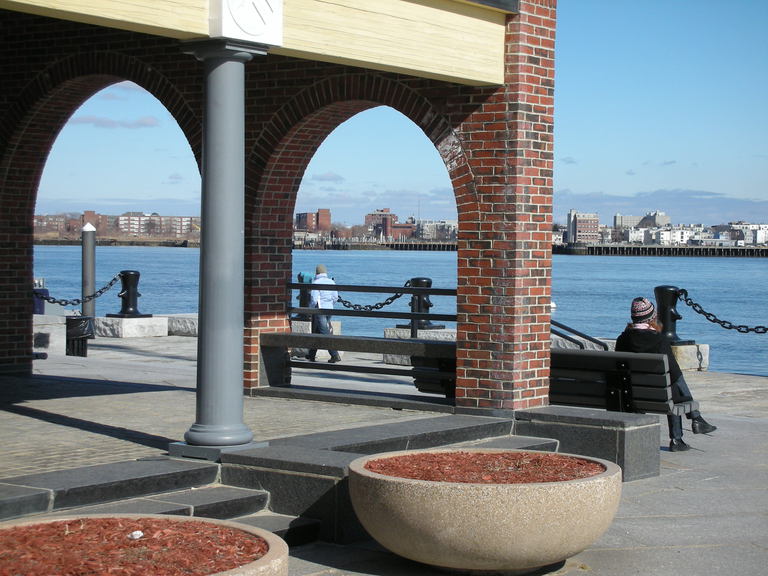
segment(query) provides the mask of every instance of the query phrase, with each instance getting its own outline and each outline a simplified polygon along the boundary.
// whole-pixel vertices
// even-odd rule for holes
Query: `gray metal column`
[[[86,223],[83,227],[81,232],[82,254],[82,287],[81,292],[83,301],[87,296],[94,294],[95,290],[95,246],[96,228],[90,223]],[[95,299],[86,302],[84,300],[81,307],[81,312],[83,316],[95,317]]]
[[[192,53],[205,64],[206,94],[203,141],[200,282],[198,321],[197,402],[196,421],[184,435],[188,445],[206,447],[236,446],[250,443],[254,434],[243,422],[244,261],[244,88],[245,64],[257,50],[224,41],[213,41],[197,44]]]

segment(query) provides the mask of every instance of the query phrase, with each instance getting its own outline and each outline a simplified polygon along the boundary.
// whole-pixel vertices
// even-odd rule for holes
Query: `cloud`
[[[570,156],[568,156],[560,159],[560,161],[564,164],[576,164],[578,163],[576,159]]]
[[[174,185],[184,182],[184,176],[178,173],[171,173],[163,183],[166,184]]]
[[[660,163],[661,166],[669,166],[674,165],[678,162],[675,160],[668,160]]]
[[[69,122],[70,124],[81,125],[89,125],[96,128],[113,129],[117,129],[122,128],[131,129],[154,128],[160,126],[159,120],[153,116],[143,116],[131,121],[116,120],[108,117],[89,115],[73,117]]]
[[[636,172],[634,170],[630,169],[626,171],[625,174],[629,176],[635,176],[636,174]]]
[[[322,174],[313,174],[312,180],[330,182],[342,182],[345,180],[342,176],[331,171],[329,171]]]
[[[616,212],[628,215],[641,216],[656,210],[665,212],[675,224],[687,224],[700,223],[706,225],[713,225],[742,220],[754,223],[768,223],[768,200],[736,198],[715,192],[701,190],[681,189],[661,189],[629,196],[610,195],[602,193],[580,194],[565,189],[554,192],[554,222],[565,223],[567,213],[571,208],[581,212],[598,213],[602,224],[612,224],[613,216]]]

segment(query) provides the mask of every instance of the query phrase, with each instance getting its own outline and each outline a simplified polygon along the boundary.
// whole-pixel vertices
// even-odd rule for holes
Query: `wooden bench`
[[[672,388],[667,357],[662,354],[651,354],[588,350],[561,349],[551,351],[549,404],[601,408],[611,411],[683,415],[698,408],[698,402],[692,401],[677,403],[673,401]]]
[[[264,333],[260,335],[260,380],[270,386],[290,386],[292,369],[318,369],[342,372],[374,373],[413,377],[415,386],[422,392],[441,393],[450,398],[455,397],[456,342],[435,340],[383,338],[285,332],[275,333]],[[410,356],[414,367],[359,366],[342,363],[329,363],[291,360],[289,351],[293,348],[327,350]]]

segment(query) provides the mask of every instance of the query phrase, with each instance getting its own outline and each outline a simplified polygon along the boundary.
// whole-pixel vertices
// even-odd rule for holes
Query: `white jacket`
[[[311,306],[323,309],[332,309],[335,303],[339,298],[338,294],[336,290],[313,289],[311,292]],[[313,285],[321,284],[326,285],[335,285],[334,280],[328,277],[327,273],[323,273],[316,275],[313,281]]]

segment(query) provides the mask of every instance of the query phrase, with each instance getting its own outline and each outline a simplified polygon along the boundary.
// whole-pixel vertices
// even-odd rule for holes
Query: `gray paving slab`
[[[680,576],[764,574],[768,557],[768,378],[738,374],[696,372],[688,374],[688,381],[705,417],[719,428],[711,435],[692,435],[688,421],[684,422],[686,440],[693,449],[680,453],[667,452],[666,422],[660,426],[661,476],[624,483],[621,508],[612,526],[593,546],[570,559],[552,574],[603,576]],[[183,337],[116,339],[98,338],[90,343],[88,358],[57,356],[35,361],[35,381],[4,381],[0,387],[0,477],[23,476],[164,455],[167,440],[179,440],[194,420],[196,339]],[[292,399],[245,398],[244,419],[260,440],[320,432],[331,432],[361,426],[425,419],[424,411]],[[343,546],[319,543],[291,548],[290,576],[436,575],[444,572],[403,560],[370,542]],[[413,388],[404,382],[388,384],[367,379],[359,384],[374,393],[393,391],[410,396]],[[309,388],[328,388],[329,379],[304,374],[299,383]],[[354,389],[355,379],[345,379],[341,386]]]

